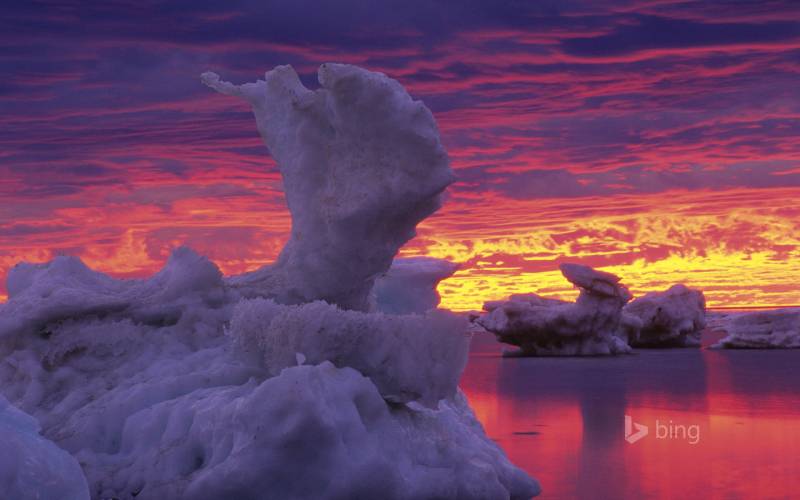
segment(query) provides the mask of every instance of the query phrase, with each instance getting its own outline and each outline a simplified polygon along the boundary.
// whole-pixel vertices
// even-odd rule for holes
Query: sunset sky
[[[681,281],[704,290],[710,306],[800,305],[800,2],[746,1],[351,1],[187,1],[166,3],[122,0],[101,2],[6,2],[0,24],[0,278],[19,260],[42,262],[62,253],[80,256],[89,266],[122,277],[146,276],[162,266],[172,247],[185,244],[214,260],[227,275],[252,270],[275,259],[291,228],[277,169],[262,143],[247,103],[215,94],[200,83],[199,74],[210,69],[236,84],[254,80],[276,64],[293,64],[307,86],[316,89],[315,68],[322,62],[352,63],[391,75],[434,112],[457,177],[443,209],[424,223],[402,254],[442,257],[464,263],[459,273],[440,285],[444,308],[479,309],[483,301],[526,291],[568,298],[577,295],[556,269],[561,261],[579,262],[619,274],[636,295]]]

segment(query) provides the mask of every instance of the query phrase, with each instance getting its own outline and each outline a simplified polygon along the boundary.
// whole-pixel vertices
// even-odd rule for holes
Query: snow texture
[[[4,397],[0,394],[0,472],[0,494],[4,499],[23,500],[89,500],[89,492],[85,478],[77,461],[68,453],[61,449],[52,442],[39,436],[39,424],[35,419],[12,406]]]
[[[636,334],[629,339],[629,343],[635,347],[699,347],[701,333],[706,325],[706,312],[704,295],[701,291],[692,289],[681,284],[677,284],[663,292],[651,292],[630,302],[624,307],[623,312],[639,319],[641,326]]]
[[[720,319],[714,327],[725,331],[728,335],[711,347],[718,348],[800,348],[800,308],[785,308],[776,310],[729,314]]]
[[[413,257],[394,260],[390,269],[380,278],[376,281],[374,289],[377,310],[388,313],[397,314],[423,313],[438,306],[441,299],[436,289],[439,282],[453,275],[460,266],[447,260],[425,257]]]
[[[259,132],[279,167],[292,220],[291,237],[275,264],[232,279],[230,283],[247,296],[275,298],[278,302],[292,304],[323,300],[347,309],[368,310],[374,280],[389,269],[397,250],[415,235],[415,225],[440,207],[442,192],[454,179],[434,118],[422,102],[413,100],[398,82],[381,73],[370,72],[354,66],[327,63],[318,69],[319,90],[312,91],[304,87],[291,66],[279,66],[266,73],[263,80],[238,86],[223,81],[214,73],[203,73],[203,82],[220,93],[241,97],[252,105]]]
[[[446,311],[430,311],[426,316],[414,315],[403,316],[345,311],[321,301],[297,306],[279,305],[269,299],[244,300],[236,306],[230,328],[230,333],[244,349],[260,351],[271,374],[276,375],[283,369],[297,364],[297,355],[310,364],[317,364],[327,360],[339,367],[348,366],[369,377],[386,400],[397,403],[417,401],[434,408],[440,400],[455,395],[459,378],[465,366],[469,347],[466,318]]]
[[[517,346],[521,349],[516,354],[531,356],[556,356],[611,355],[631,352],[627,340],[628,336],[639,327],[638,319],[622,314],[622,308],[631,299],[631,294],[615,275],[579,265],[565,263],[560,266],[563,275],[581,291],[576,303],[541,297],[535,294],[512,295],[509,300],[488,302],[483,307],[488,313],[476,320],[478,324],[495,335],[500,342]]]
[[[0,318],[0,337],[21,330],[47,336],[44,325],[55,324],[75,316],[124,317],[141,323],[158,325],[177,321],[183,311],[193,307],[204,306],[215,308],[230,301],[232,294],[223,288],[222,275],[214,264],[184,246],[174,251],[166,267],[148,280],[118,280],[90,269],[76,257],[61,256],[43,264],[20,263],[10,270],[7,280],[9,299],[2,307]]]
[[[9,301],[0,305],[0,393],[39,422],[42,436],[21,443],[21,456],[38,455],[48,439],[78,460],[94,499],[431,498],[528,498],[540,492],[537,482],[509,462],[501,449],[486,436],[457,386],[470,342],[462,318],[443,310],[405,316],[366,312],[373,280],[388,268],[395,249],[412,234],[417,221],[435,209],[451,175],[429,112],[388,78],[351,67],[327,65],[320,68],[321,92],[304,91],[290,67],[275,68],[263,82],[236,87],[216,81],[217,88],[252,97],[260,128],[282,168],[293,219],[293,236],[276,267],[226,281],[213,263],[186,248],[176,249],[163,269],[147,280],[118,280],[87,268],[78,258],[60,257],[46,264],[19,264],[8,276]],[[63,463],[29,476],[13,475],[30,492],[69,467]],[[363,150],[355,145],[363,134]]]
[[[321,302],[292,306],[261,299],[214,302],[231,294],[210,262],[182,248],[154,278],[142,282],[104,279],[75,260],[64,266],[40,266],[24,288],[16,290],[9,303],[0,305],[0,318],[7,310],[24,311],[27,318],[38,318],[38,329],[9,330],[0,341],[5,356],[0,363],[0,388],[40,422],[44,435],[74,455],[83,465],[93,498],[263,498],[265,490],[274,498],[338,498],[361,497],[408,498],[527,498],[538,492],[538,484],[510,463],[499,448],[486,437],[456,386],[465,360],[468,341],[463,332],[464,319],[444,311],[404,316],[345,311]],[[96,297],[104,290],[118,290],[112,307],[87,309],[84,297]],[[56,310],[38,293],[55,290],[54,282],[72,286],[52,295]]]

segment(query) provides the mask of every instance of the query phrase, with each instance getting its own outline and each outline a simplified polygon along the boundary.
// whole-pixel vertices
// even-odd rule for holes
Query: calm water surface
[[[672,498],[769,499],[800,498],[800,350],[749,350],[721,351],[700,349],[641,350],[635,355],[612,358],[500,358],[500,347],[489,334],[474,336],[470,359],[461,384],[489,436],[502,446],[512,460],[539,480],[544,490],[540,498]],[[632,444],[624,440],[625,415],[648,427],[648,434]]]

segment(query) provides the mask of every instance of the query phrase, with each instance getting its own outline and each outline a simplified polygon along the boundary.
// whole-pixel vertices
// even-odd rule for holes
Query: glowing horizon
[[[557,270],[558,263],[571,260],[618,274],[636,295],[680,282],[704,290],[709,307],[795,306],[800,300],[800,66],[800,6],[789,1],[742,4],[728,10],[711,2],[640,1],[606,4],[444,6],[423,4],[404,8],[354,8],[341,25],[307,23],[306,13],[266,3],[255,13],[237,4],[196,3],[180,15],[180,30],[169,21],[122,2],[113,9],[89,6],[39,12],[34,5],[9,6],[0,61],[6,75],[0,96],[0,278],[0,300],[4,300],[6,271],[18,261],[42,262],[62,254],[79,255],[90,267],[121,277],[143,277],[160,269],[172,248],[185,244],[214,260],[226,275],[253,270],[275,259],[291,228],[276,167],[259,139],[248,107],[212,93],[198,82],[201,71],[212,70],[237,83],[253,80],[273,65],[291,63],[310,87],[319,62],[334,61],[361,65],[396,78],[433,111],[458,178],[442,210],[424,222],[400,255],[427,255],[462,262],[462,270],[441,284],[442,306],[456,310],[480,309],[482,302],[528,291],[567,299],[577,295]],[[345,1],[331,15],[347,9]]]

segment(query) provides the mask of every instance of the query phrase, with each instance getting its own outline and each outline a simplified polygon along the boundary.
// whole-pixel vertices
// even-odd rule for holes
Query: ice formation
[[[265,74],[264,80],[238,86],[222,81],[213,73],[204,73],[203,82],[221,93],[241,97],[252,105],[260,134],[279,167],[292,220],[291,238],[275,264],[233,279],[231,283],[246,295],[274,298],[281,303],[299,303],[322,300],[350,309],[368,310],[370,293],[376,278],[388,270],[398,249],[415,234],[416,224],[439,208],[443,191],[454,179],[434,118],[422,102],[413,100],[398,82],[382,74],[343,64],[322,64],[317,72],[321,89],[312,91],[304,87],[291,66],[279,66]]]
[[[264,364],[273,375],[277,375],[285,368],[297,364],[297,355],[305,362],[313,364],[330,361],[338,367],[348,366],[369,377],[387,401],[403,403],[415,400],[434,408],[438,402],[455,394],[460,375],[466,363],[469,345],[466,318],[444,311],[431,311],[426,315],[392,315],[341,310],[322,301],[296,306],[279,305],[265,298],[241,301],[236,307],[229,332],[246,350],[262,352]]]
[[[9,301],[1,307],[3,312],[0,316],[0,337],[20,331],[48,336],[47,325],[59,324],[74,317],[91,316],[104,317],[119,316],[144,324],[167,324],[177,321],[183,311],[191,307],[215,309],[229,302],[234,294],[223,287],[222,275],[214,264],[185,247],[174,250],[166,267],[148,280],[118,280],[90,269],[77,258],[66,256],[56,257],[53,261],[43,264],[20,263],[10,270],[7,279]]]
[[[396,497],[525,498],[538,492],[537,484],[507,461],[501,450],[485,436],[456,386],[465,361],[467,345],[462,318],[444,311],[404,316],[345,311],[321,302],[292,306],[261,299],[238,300],[211,263],[186,249],[179,249],[154,279],[122,282],[91,271],[75,259],[60,258],[46,265],[18,267],[10,279],[19,280],[8,303],[0,305],[0,318],[23,314],[30,322],[3,330],[0,387],[41,422],[44,435],[74,455],[82,463],[94,498],[261,498],[265,490],[280,498],[331,498],[384,496],[390,484]],[[86,299],[106,294],[108,300],[94,307]]]
[[[52,442],[39,435],[39,424],[36,419],[13,407],[4,397],[0,394],[0,495],[4,498],[18,500],[60,499],[65,500],[89,500],[89,492],[85,478],[77,461],[68,453]]]
[[[715,327],[725,331],[728,335],[711,347],[720,348],[800,348],[800,308],[786,308],[774,310],[731,314],[722,318]]]
[[[541,297],[535,294],[512,295],[509,300],[488,302],[483,306],[487,313],[475,321],[483,327],[494,334],[500,342],[518,346],[522,355],[539,356],[605,355],[627,353],[632,351],[627,342],[628,336],[640,326],[636,318],[622,314],[623,306],[631,299],[631,294],[615,275],[580,265],[564,263],[560,267],[562,274],[572,283],[580,289],[580,295],[575,303]]]
[[[635,347],[700,346],[700,335],[706,324],[705,315],[706,315],[705,300],[702,291],[691,289],[681,284],[677,284],[662,292],[651,292],[630,302],[624,307],[623,312],[637,318],[641,321],[641,326],[636,334],[631,336],[629,343]]]
[[[390,269],[380,278],[375,283],[374,291],[377,309],[384,312],[395,314],[423,313],[438,306],[440,301],[440,297],[437,291],[437,286],[440,281],[451,276],[458,269],[458,265],[446,260],[427,257],[413,257],[394,260]]]
[[[252,94],[259,125],[282,168],[293,219],[293,236],[276,267],[227,281],[213,263],[184,247],[176,250],[162,270],[148,280],[117,280],[92,270],[76,258],[60,257],[46,264],[19,264],[8,276],[9,301],[0,305],[0,392],[40,423],[42,437],[70,453],[81,464],[92,498],[148,499],[373,498],[529,498],[540,491],[536,482],[508,461],[501,449],[486,436],[457,386],[469,346],[462,318],[443,310],[403,316],[366,311],[374,278],[388,268],[392,250],[412,235],[415,222],[435,208],[450,174],[429,112],[389,79],[354,68],[328,65],[320,70],[323,91],[302,92],[291,68],[279,67],[260,83],[225,89]],[[20,454],[38,454],[37,441],[25,441]],[[368,166],[382,148],[390,159]],[[315,135],[339,137],[316,141]],[[320,157],[327,147],[332,159]]]

